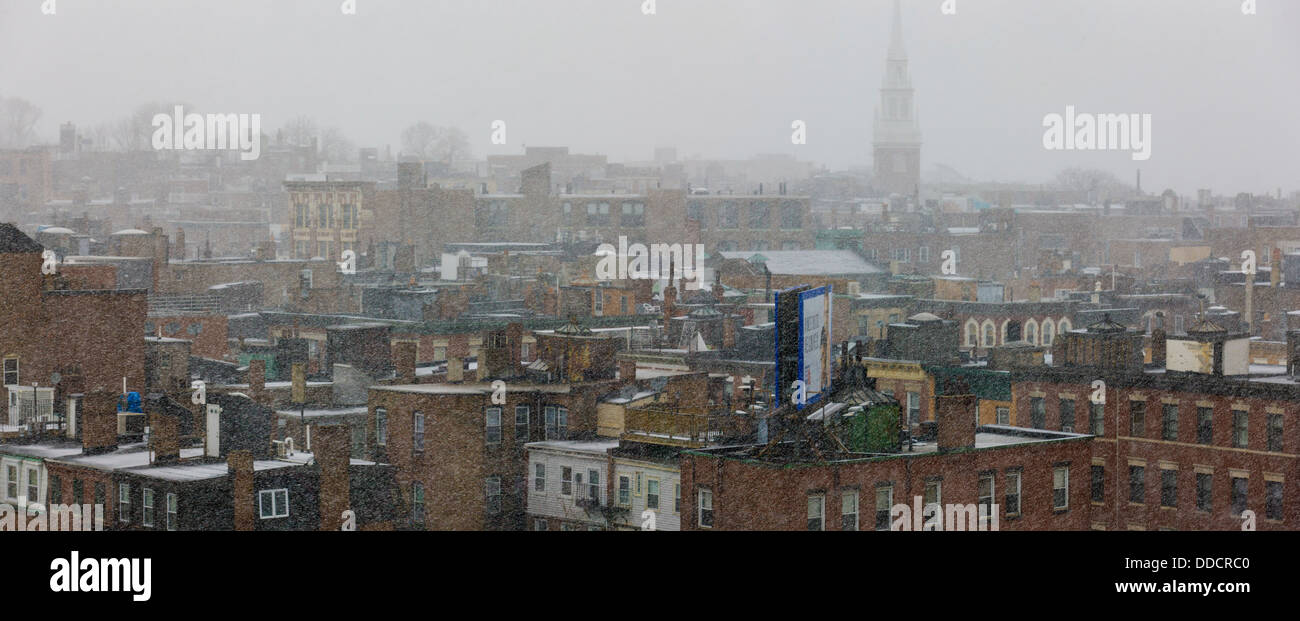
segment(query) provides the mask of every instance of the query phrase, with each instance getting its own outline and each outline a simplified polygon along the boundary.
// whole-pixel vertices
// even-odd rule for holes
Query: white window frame
[[[646,508],[656,511],[660,511],[662,496],[662,488],[660,479],[653,477],[647,477],[646,482]],[[653,493],[654,501],[652,506],[651,499],[652,494],[651,487],[651,483],[653,483],[654,489]]]
[[[573,468],[568,466],[561,466],[561,484],[560,493],[562,496],[571,497],[573,494],[573,486],[574,482],[573,473]]]
[[[413,450],[416,452],[423,452],[425,448],[425,418],[422,412],[417,411],[413,413]]]
[[[616,489],[617,497],[617,502],[620,507],[630,507],[632,494],[631,485],[631,477],[628,475],[618,475],[617,479],[618,485]]]
[[[825,506],[826,494],[807,494],[807,519],[811,522],[814,518],[818,520],[818,528],[812,528],[810,523],[808,530],[815,531],[826,531],[825,516]],[[816,515],[814,515],[814,507],[816,507]]]
[[[375,418],[376,424],[376,444],[379,446],[386,446],[387,416],[387,409],[383,407],[379,407],[375,409],[376,416]]]
[[[119,491],[118,510],[120,523],[130,523],[130,508],[131,504],[130,495],[130,483],[119,483],[118,487]]]
[[[1069,506],[1069,470],[1068,466],[1056,466],[1053,470],[1053,511],[1060,511],[1068,510]],[[1057,489],[1064,491],[1064,505],[1057,505],[1055,497]],[[1058,486],[1058,475],[1061,475],[1061,480],[1063,481],[1063,485]]]
[[[1008,496],[1016,496],[1016,511],[1012,512],[1008,502],[1006,513],[1007,517],[1015,517],[1023,514],[1023,498],[1022,494],[1023,478],[1023,471],[1016,470],[1008,472],[1005,475],[1008,480]],[[1010,482],[1014,480],[1014,485]],[[1014,493],[1011,492],[1014,488]]]
[[[875,488],[873,519],[873,525],[879,511],[881,510],[880,505],[880,491],[886,492],[886,511],[891,512],[891,519],[885,529],[876,528],[877,531],[884,530],[892,530],[892,514],[894,485],[882,485]]]
[[[142,525],[146,527],[152,527],[155,525],[153,512],[155,508],[154,505],[154,490],[151,488],[142,488]]]
[[[699,528],[706,529],[712,528],[716,518],[713,506],[713,494],[710,488],[702,487],[697,490],[697,524]],[[704,519],[705,511],[708,511],[708,525],[706,525]]]
[[[279,488],[259,491],[259,513],[260,519],[275,519],[289,517],[289,498],[287,488]],[[278,496],[283,498],[283,513],[280,513],[276,500]],[[268,506],[270,509],[269,513],[267,510]],[[269,505],[267,500],[269,498]]]
[[[860,527],[860,501],[858,490],[843,490],[841,493],[841,530],[845,530],[858,531]],[[852,515],[852,528],[845,528],[846,517]],[[852,511],[848,511],[850,503]]]
[[[168,492],[165,497],[166,501],[166,531],[175,531],[178,520],[178,501],[177,494],[172,492]]]
[[[537,492],[545,493],[546,489],[546,465],[540,462],[534,463],[534,472],[533,476],[534,480],[534,491]]]

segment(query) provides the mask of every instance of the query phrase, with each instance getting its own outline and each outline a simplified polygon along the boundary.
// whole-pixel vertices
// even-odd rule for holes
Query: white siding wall
[[[642,525],[642,513],[646,508],[648,481],[653,478],[659,480],[659,507],[655,519],[655,529],[659,531],[680,531],[681,515],[674,510],[675,486],[680,485],[680,475],[678,470],[667,466],[646,462],[623,463],[617,461],[614,466],[613,484],[614,502],[618,504],[619,477],[624,476],[628,477],[630,489],[630,501],[629,524],[639,530]],[[637,476],[639,472],[641,479],[641,490],[637,491]]]
[[[585,510],[576,504],[577,500],[588,497],[588,470],[599,471],[599,498],[602,505],[607,505],[608,462],[603,455],[587,457],[539,448],[530,448],[529,453],[527,510],[529,515],[527,527],[532,528],[533,518],[551,518],[592,523],[603,525],[603,519],[598,512],[589,517]],[[562,470],[565,466],[573,469],[573,479],[572,494],[567,496],[561,494]],[[535,486],[536,469],[538,464],[544,465],[546,470],[545,489],[539,492]],[[581,475],[582,485],[577,484],[577,475]]]

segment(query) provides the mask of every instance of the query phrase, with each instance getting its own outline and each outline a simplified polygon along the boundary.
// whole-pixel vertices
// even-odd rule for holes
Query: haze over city
[[[401,130],[420,119],[465,130],[474,156],[521,153],[524,145],[562,145],[628,162],[650,160],[655,147],[674,146],[683,157],[736,158],[782,152],[835,170],[870,166],[870,143],[893,4],[887,0],[790,0],[685,2],[658,0],[655,15],[643,15],[640,0],[462,1],[358,0],[356,15],[342,15],[339,0],[217,0],[162,5],[141,0],[110,2],[58,0],[55,15],[42,15],[40,0],[6,0],[0,4],[0,56],[0,97],[22,97],[42,109],[36,136],[49,144],[63,121],[88,126],[126,116],[147,102],[187,102],[200,111],[261,113],[268,134],[300,114],[336,128],[358,145],[399,150]],[[942,163],[974,181],[1046,182],[1066,167],[1101,168],[1131,184],[1140,166],[1146,189],[1190,195],[1205,187],[1221,194],[1291,192],[1299,179],[1287,155],[1300,136],[1300,119],[1292,109],[1300,94],[1294,71],[1300,51],[1293,27],[1300,22],[1300,4],[1260,0],[1255,15],[1242,15],[1241,0],[1035,2],[955,0],[956,14],[942,15],[939,0],[903,2],[906,44],[924,142],[923,169]],[[1152,114],[1152,159],[1136,163],[1124,152],[1049,152],[1042,149],[1043,116],[1063,113],[1067,104],[1092,113]],[[490,124],[500,118],[510,127],[507,145],[490,143]],[[793,120],[807,122],[807,145],[790,144]]]

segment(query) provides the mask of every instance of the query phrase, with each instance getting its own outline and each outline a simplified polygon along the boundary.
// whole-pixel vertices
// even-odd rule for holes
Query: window
[[[1145,468],[1141,466],[1130,465],[1129,469],[1130,487],[1130,502],[1140,504],[1145,503]]]
[[[1236,448],[1248,448],[1248,411],[1233,410],[1233,446]]]
[[[631,478],[625,475],[618,476],[618,505],[624,507],[629,507],[631,503]]]
[[[29,502],[34,503],[40,502],[42,499],[39,494],[39,472],[35,469],[28,469],[27,474],[27,486],[26,495]]]
[[[708,220],[706,211],[703,203],[695,201],[688,204],[687,209],[687,218],[698,222],[701,229],[708,229]]]
[[[289,514],[289,502],[287,489],[276,489],[272,490],[264,490],[259,492],[259,511],[261,519],[267,519],[287,517]]]
[[[906,400],[907,399],[908,418],[910,425],[919,425],[920,421],[920,395],[916,392],[907,392]]]
[[[981,522],[986,522],[993,514],[994,509],[993,507],[995,496],[995,476],[993,472],[980,474],[978,492],[978,501],[980,509],[980,518]]]
[[[375,412],[376,416],[376,442],[378,446],[386,446],[387,413],[385,408],[376,408]]]
[[[501,443],[501,417],[502,409],[499,407],[491,407],[486,409],[485,436],[485,444],[492,445]]]
[[[713,496],[711,490],[707,488],[701,488],[698,492],[698,525],[702,528],[710,528],[714,525]]]
[[[720,211],[718,228],[723,229],[735,229],[739,227],[739,205],[733,204],[724,204]]]
[[[1006,513],[1007,517],[1015,517],[1020,515],[1021,475],[1021,471],[1013,471],[1006,474],[1007,490],[1005,501]]]
[[[1178,490],[1177,485],[1177,470],[1171,469],[1161,469],[1161,506],[1175,508],[1177,507]]]
[[[485,480],[486,512],[490,515],[496,515],[501,513],[501,479],[500,475],[489,475]]]
[[[750,216],[749,223],[749,228],[757,230],[766,230],[770,228],[770,209],[768,205],[756,202],[752,204],[749,209]]]
[[[1053,508],[1057,511],[1063,511],[1068,509],[1069,475],[1069,471],[1068,467],[1055,467],[1053,473]]]
[[[675,495],[674,500],[674,513],[679,513],[680,511],[681,485],[678,483],[674,485],[674,491]]]
[[[1279,521],[1283,519],[1283,483],[1280,481],[1266,481],[1266,505],[1265,516],[1267,519]]]
[[[592,226],[601,226],[609,224],[609,219],[610,207],[609,203],[587,203],[587,225]]]
[[[1104,466],[1094,464],[1091,468],[1091,499],[1093,503],[1104,503],[1105,497],[1105,470]]]
[[[1041,397],[1033,397],[1030,399],[1031,413],[1031,427],[1038,429],[1045,429],[1045,400]]]
[[[1146,403],[1143,401],[1130,401],[1130,435],[1133,437],[1145,437],[1145,415]]]
[[[1212,510],[1212,474],[1208,473],[1196,473],[1196,506],[1199,511],[1209,512]]]
[[[1105,432],[1104,417],[1104,403],[1090,403],[1089,429],[1092,435],[1100,436],[1104,436]]]
[[[540,518],[535,518],[533,524],[534,526],[533,531],[545,531],[549,530],[547,520]]]
[[[623,203],[623,221],[619,222],[624,226],[646,226],[646,203]]]
[[[567,466],[562,468],[561,489],[561,495],[568,496],[572,496],[572,485],[573,483],[572,468]]]
[[[96,482],[94,485],[94,504],[104,505],[106,501],[106,490],[104,482]]]
[[[119,491],[118,507],[119,515],[119,521],[122,523],[130,523],[130,507],[131,503],[130,486],[128,483],[121,483],[118,485]]]
[[[781,229],[800,229],[803,227],[802,218],[802,210],[799,203],[787,203],[781,206]]]
[[[175,531],[177,527],[178,502],[176,493],[166,493],[166,531]]]
[[[588,496],[593,500],[599,501],[600,497],[600,475],[598,470],[590,469],[588,471]]]
[[[1206,407],[1197,407],[1197,443],[1207,445],[1213,443],[1213,412],[1212,408]]]
[[[425,445],[425,424],[424,415],[420,412],[413,413],[413,443],[415,452],[423,452]]]
[[[844,491],[841,495],[841,530],[848,531],[858,531],[858,491]]]
[[[996,407],[996,423],[1000,425],[1009,425],[1009,407]]]
[[[1162,439],[1169,441],[1178,441],[1178,406],[1175,404],[1164,404],[1162,410]]]
[[[659,510],[660,483],[657,479],[649,478],[646,483],[646,505],[648,509]]]
[[[917,255],[919,263],[928,263],[930,260],[930,256],[929,247],[923,246],[918,248],[918,252]]]
[[[825,497],[822,495],[809,495],[807,498],[807,526],[809,531],[820,531],[824,530],[824,521]]]
[[[75,505],[84,503],[84,485],[81,479],[73,478],[73,497]]]
[[[19,367],[19,358],[15,357],[8,357],[4,359],[4,384],[8,386],[20,384]]]
[[[1233,517],[1238,517],[1247,507],[1248,478],[1240,477],[1231,477],[1231,509]]]
[[[983,328],[983,339],[984,347],[987,348],[994,347],[996,343],[994,328],[991,322],[985,324]]]
[[[900,262],[909,262],[910,248],[895,248],[893,251],[893,260]]]
[[[546,406],[544,412],[546,435],[546,440],[555,440],[564,439],[567,434],[567,408],[552,406]]]
[[[1066,432],[1073,432],[1075,428],[1075,401],[1072,399],[1061,399],[1059,402],[1059,411],[1061,431]]]
[[[878,486],[875,491],[875,530],[880,531],[886,531],[891,529],[891,511],[893,503],[893,485]]]
[[[154,490],[144,487],[142,497],[142,507],[143,513],[142,524],[147,527],[154,527]]]
[[[63,504],[61,479],[60,475],[52,473],[48,475],[49,501],[49,505]]]
[[[529,423],[530,411],[528,406],[516,406],[515,411],[515,436],[516,443],[527,441],[529,436]]]
[[[926,481],[922,509],[924,515],[935,516],[925,520],[923,528],[926,530],[936,530],[937,526],[941,523],[942,515],[942,481],[937,479]],[[933,505],[935,513],[930,509]]]
[[[1269,414],[1267,422],[1267,450],[1273,452],[1283,452],[1283,418],[1281,414]]]

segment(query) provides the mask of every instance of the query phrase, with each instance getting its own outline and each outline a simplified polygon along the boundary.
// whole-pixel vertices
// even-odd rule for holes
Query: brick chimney
[[[620,381],[629,382],[636,380],[636,373],[637,365],[635,360],[625,359],[618,359],[618,372]]]
[[[416,380],[416,373],[417,343],[409,342],[397,342],[393,349],[397,381],[401,384],[413,384]]]
[[[945,451],[973,448],[975,443],[976,425],[977,398],[964,383],[959,380],[950,383],[945,390],[958,393],[936,396],[937,441],[939,451]]]
[[[341,529],[343,518],[342,513],[350,508],[349,468],[350,458],[350,433],[347,425],[325,425],[316,427],[313,440],[315,459],[320,469],[319,496],[320,518],[320,530],[325,531],[337,531]]]
[[[159,413],[151,413],[149,417],[151,447],[154,453],[154,463],[163,464],[178,462],[180,458],[179,445],[179,428],[177,419],[170,415]]]
[[[1280,248],[1273,247],[1271,254],[1270,287],[1274,288],[1278,287],[1281,281],[1282,271],[1282,252]]]
[[[1167,335],[1163,325],[1163,313],[1157,313],[1157,317],[1161,318],[1156,327],[1153,327],[1151,334],[1151,360],[1152,364],[1164,367],[1167,359]]]
[[[109,391],[99,391],[85,395],[83,401],[81,439],[84,453],[97,454],[114,451],[117,447],[117,417],[116,410],[119,396]]]
[[[234,530],[239,531],[251,531],[255,529],[254,479],[253,474],[254,470],[252,453],[247,450],[233,450],[228,453],[228,467],[232,480],[232,499],[234,518]]]
[[[722,348],[728,350],[733,349],[736,345],[736,322],[733,316],[728,315],[723,318],[723,341]]]
[[[265,405],[269,403],[270,399],[265,386],[266,366],[266,360],[259,358],[254,358],[249,360],[247,375],[247,381],[250,393],[249,397],[256,403]]]

